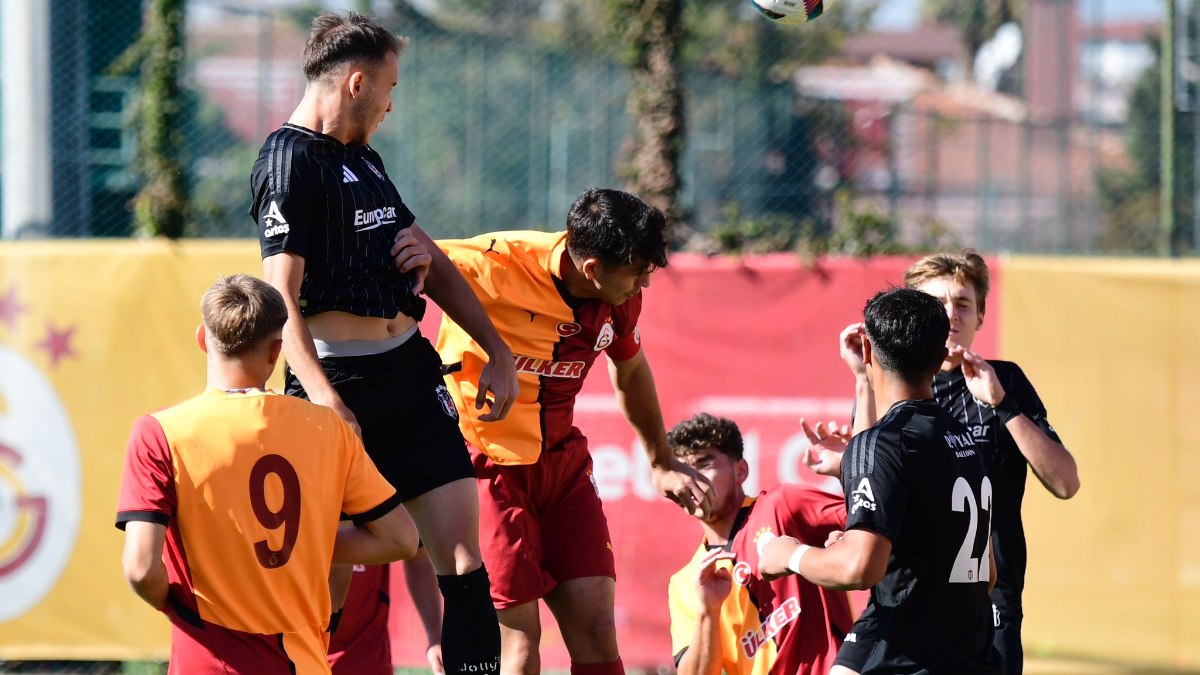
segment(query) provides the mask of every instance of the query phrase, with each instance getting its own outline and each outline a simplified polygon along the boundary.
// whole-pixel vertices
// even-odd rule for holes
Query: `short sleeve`
[[[320,165],[310,160],[301,152],[294,152],[292,147],[266,148],[254,166],[252,176],[252,196],[251,215],[257,225],[262,259],[287,251],[307,259],[309,252],[309,242],[318,212],[312,199],[319,192],[309,187],[319,181]]]
[[[784,484],[780,486],[781,496],[779,503],[785,511],[780,518],[781,522],[787,523],[785,533],[797,537],[803,543],[822,548],[830,532],[844,529],[846,525],[846,506],[844,497],[823,491],[806,485],[794,484]]]
[[[862,526],[884,535],[894,543],[901,529],[907,505],[908,485],[902,470],[902,451],[898,437],[883,427],[876,426],[854,437],[842,460],[842,481],[847,513],[846,530]]]
[[[127,521],[147,521],[167,526],[175,514],[177,502],[174,480],[174,472],[169,444],[161,425],[153,416],[146,415],[138,418],[134,423],[127,446],[117,508],[116,526],[124,531]]]
[[[359,438],[348,426],[343,423],[343,442],[345,451],[351,455],[343,495],[341,510],[357,523],[369,522],[384,516],[401,502],[395,489],[380,473],[366,452]]]
[[[1011,379],[1005,385],[1006,395],[1013,396],[1021,411],[1045,433],[1056,442],[1062,443],[1055,430],[1048,420],[1047,411],[1035,389],[1019,366],[1012,364],[1012,370]]]
[[[606,354],[614,361],[620,362],[625,361],[637,355],[641,348],[640,341],[640,334],[637,324],[640,314],[643,296],[640,291],[617,309],[622,316],[620,322],[615,322],[616,334],[612,343],[606,349]]]
[[[486,306],[491,302],[502,297],[511,257],[507,244],[501,241],[498,234],[485,234],[470,239],[436,240],[437,245],[455,266],[481,302]]]
[[[672,576],[669,583],[668,597],[672,651],[677,666],[694,637],[698,620],[698,600],[690,579],[694,566],[690,563]]]

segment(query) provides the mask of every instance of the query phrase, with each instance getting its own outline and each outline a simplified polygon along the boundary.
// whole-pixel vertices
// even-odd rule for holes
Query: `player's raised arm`
[[[971,394],[978,400],[994,408],[998,420],[1002,422],[1035,474],[1050,493],[1061,499],[1069,499],[1076,494],[1080,486],[1077,464],[1073,456],[1060,442],[1052,438],[1023,411],[1019,393],[1006,391],[994,368],[987,360],[963,347],[951,351],[962,359],[962,371]]]
[[[639,350],[632,357],[621,361],[610,359],[610,376],[619,406],[643,445],[650,461],[653,484],[660,494],[677,503],[690,514],[708,514],[713,508],[712,492],[707,480],[694,469],[676,458],[667,443],[665,428],[650,366],[643,351]]]
[[[479,300],[464,280],[456,266],[422,229],[415,223],[406,231],[427,250],[430,257],[429,273],[425,281],[425,291],[487,354],[488,360],[481,373],[475,405],[477,410],[490,405],[490,410],[478,418],[482,421],[498,421],[506,417],[517,397],[519,386],[512,352],[496,330]],[[404,241],[398,236],[392,255],[402,254]]]
[[[839,336],[839,354],[855,377],[855,409],[851,435],[854,435],[872,426],[878,419],[869,379],[866,374],[866,368],[863,353],[863,341],[865,334],[865,326],[861,321],[845,327]]]
[[[722,672],[721,651],[721,608],[732,587],[732,578],[728,564],[720,565],[721,561],[734,561],[734,555],[722,548],[714,548],[700,561],[695,583],[698,596],[701,602],[701,610],[696,618],[696,626],[691,642],[678,662],[677,671],[680,675],[718,675]]]

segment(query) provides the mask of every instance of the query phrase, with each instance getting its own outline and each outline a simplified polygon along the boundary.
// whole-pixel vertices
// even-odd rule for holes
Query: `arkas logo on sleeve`
[[[529,373],[541,376],[561,378],[577,379],[582,377],[587,364],[583,361],[550,361],[522,355],[515,355],[515,367],[518,372]]]
[[[276,201],[272,200],[269,206],[267,214],[263,218],[263,236],[269,238],[289,233],[289,225],[281,213]]]
[[[856,513],[861,507],[871,511],[875,511],[876,507],[875,498],[868,478],[864,476],[851,494],[852,499],[851,514]]]
[[[46,322],[46,336],[36,343],[37,337],[22,335],[20,316],[31,309],[18,302],[15,287],[0,293],[0,373],[5,374],[0,379],[0,599],[0,624],[18,618],[38,605],[58,581],[73,552],[81,515],[81,475],[78,447],[70,417],[48,375],[34,362],[35,356],[9,346],[3,338],[30,345],[45,352],[50,369],[58,369],[65,359],[79,358],[71,342],[77,328],[73,325],[59,330]]]
[[[765,619],[761,627],[756,630],[749,630],[741,637],[740,642],[743,652],[747,658],[754,658],[763,646],[767,645],[783,627],[796,620],[801,615],[801,607],[797,598],[789,597]]]

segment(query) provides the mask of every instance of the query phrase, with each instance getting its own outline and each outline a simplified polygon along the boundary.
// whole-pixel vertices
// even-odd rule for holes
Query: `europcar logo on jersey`
[[[57,582],[73,550],[80,520],[80,466],[78,449],[70,419],[52,384],[35,362],[44,360],[40,354],[25,354],[0,341],[0,599],[0,623],[18,618],[37,605]],[[54,322],[44,323],[45,335],[37,345],[37,351],[46,353],[50,368],[57,368],[63,359],[75,356],[71,344],[75,327],[56,329]],[[0,294],[0,337],[12,337],[21,328],[37,324],[18,321],[29,309],[18,302],[15,289]]]
[[[556,330],[559,336],[564,337],[570,337],[581,332],[582,328],[579,323],[571,322],[562,322],[557,324]]]

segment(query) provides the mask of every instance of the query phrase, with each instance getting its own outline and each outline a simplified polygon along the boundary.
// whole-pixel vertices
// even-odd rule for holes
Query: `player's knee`
[[[588,662],[609,662],[619,658],[615,624],[611,615],[603,613],[599,616],[589,617],[576,621],[570,626],[561,626],[573,660]],[[569,639],[565,633],[570,633]]]

